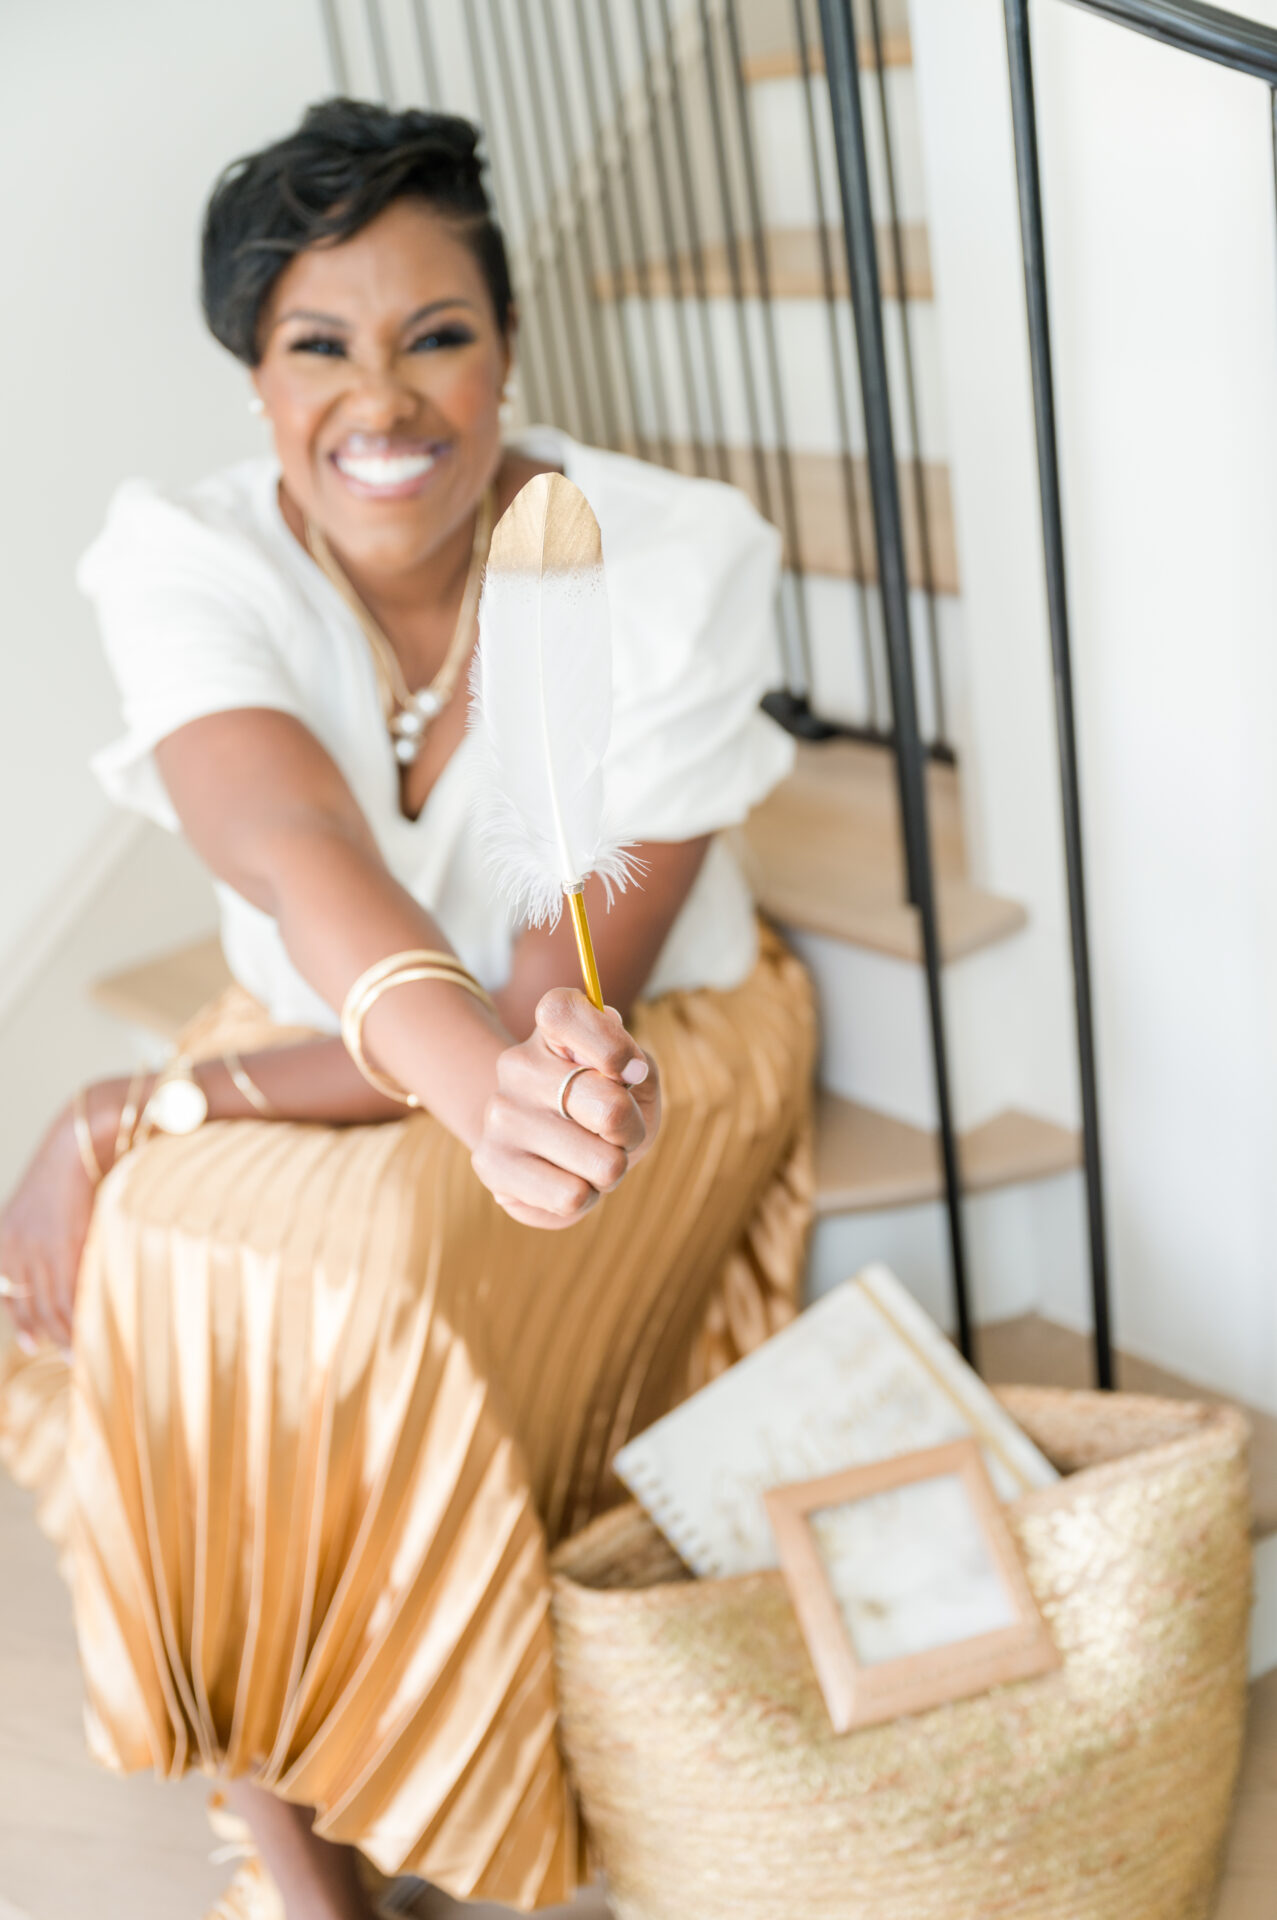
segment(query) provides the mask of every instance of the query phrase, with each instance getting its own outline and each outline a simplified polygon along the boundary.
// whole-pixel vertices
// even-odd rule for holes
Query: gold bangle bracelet
[[[453,953],[443,950],[407,949],[387,956],[368,967],[354,982],[345,997],[344,1008],[351,1007],[369,991],[391,975],[411,966],[436,966],[473,979],[472,974]]]
[[[228,1049],[220,1056],[235,1087],[249,1104],[263,1119],[275,1119],[279,1117],[277,1110],[253,1080],[239,1056],[233,1049]]]
[[[378,999],[391,988],[431,980],[454,985],[473,996],[490,1009],[494,1009],[492,998],[473,977],[448,955],[449,965],[406,964],[417,956],[397,955],[391,968],[383,962],[368,972],[377,976],[369,982],[368,975],[361,976],[347,996],[341,1015],[341,1035],[346,1049],[363,1077],[378,1091],[408,1108],[420,1108],[423,1103],[368,1060],[363,1044],[362,1029],[367,1015]]]
[[[97,1155],[87,1114],[87,1091],[82,1088],[77,1091],[72,1104],[73,1129],[77,1147],[84,1171],[94,1187],[100,1185],[104,1175]]]
[[[140,1070],[131,1077],[119,1118],[113,1152],[113,1166],[134,1147],[139,1115],[142,1089],[148,1076],[146,1070]]]

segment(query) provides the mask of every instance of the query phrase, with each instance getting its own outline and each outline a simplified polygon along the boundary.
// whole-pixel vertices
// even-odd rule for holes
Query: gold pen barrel
[[[591,1003],[599,1012],[605,1009],[590,929],[583,896],[583,888],[565,889],[570,910],[585,989]]]

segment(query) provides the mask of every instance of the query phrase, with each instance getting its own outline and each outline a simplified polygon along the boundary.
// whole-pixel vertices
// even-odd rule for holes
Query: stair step
[[[835,453],[795,451],[789,452],[802,566],[809,573],[877,582],[876,553],[866,460],[856,455],[850,459],[858,541],[853,548],[842,459]],[[949,469],[941,463],[922,462],[922,477],[930,560],[930,586],[936,593],[955,594],[960,590]],[[769,498],[765,498],[758,479],[758,456],[750,446],[732,446],[721,449],[705,448],[707,472],[714,477],[725,476],[748,495],[758,508],[780,525],[783,499],[781,464],[776,449],[760,449]],[[915,588],[929,585],[923,558],[913,463],[900,462],[898,476],[908,581]],[[674,443],[668,465],[691,475],[698,471],[694,446]],[[664,448],[652,439],[640,441],[633,450],[646,460],[665,465]],[[792,566],[796,558],[787,545],[785,563]]]
[[[746,81],[798,76],[801,70],[796,48],[791,9],[776,6],[773,0],[739,0],[740,21],[746,52],[742,65]],[[912,63],[907,0],[879,0],[877,9],[883,42],[884,66],[907,66]],[[875,64],[872,14],[867,0],[854,0],[853,15],[861,69],[873,70]],[[807,7],[809,51],[814,72],[824,75],[823,52],[815,6]]]
[[[1094,1385],[1091,1338],[1033,1313],[1015,1318],[984,1325],[977,1330],[977,1355],[982,1373],[989,1382],[1081,1388]],[[1277,1533],[1277,1416],[1249,1407],[1243,1408],[1251,1425],[1250,1470],[1253,1525],[1257,1537]],[[1228,1398],[1145,1361],[1118,1352],[1115,1371],[1120,1389],[1174,1399],[1192,1399],[1215,1405]]]
[[[729,299],[736,294],[727,245],[717,240],[703,245],[698,252],[679,252],[673,263],[664,258],[647,263],[642,270],[630,265],[618,275],[599,274],[593,283],[596,297],[604,301],[636,297],[700,296]],[[773,228],[764,235],[769,291],[777,299],[825,299],[826,289],[819,227]],[[927,230],[920,222],[901,226],[905,298],[925,302],[934,298]],[[883,298],[893,300],[901,298],[891,231],[880,227],[877,234],[878,266]],[[833,295],[840,298],[850,297],[842,228],[832,226],[827,231]],[[754,247],[748,240],[738,240],[736,250],[743,295],[758,298],[762,291]]]
[[[752,813],[738,839],[755,894],[764,911],[784,925],[841,939],[900,959],[916,961],[922,957],[919,914],[905,899],[903,853],[892,755],[884,749],[842,741],[800,746],[795,773]],[[951,961],[1018,932],[1028,922],[1023,906],[973,885],[968,879],[956,771],[931,763],[926,774],[942,956]]]
[[[821,1089],[816,1105],[816,1214],[822,1216],[873,1211],[934,1201],[944,1194],[939,1135]],[[1008,1109],[960,1136],[958,1149],[963,1188],[972,1193],[1048,1177],[1074,1169],[1080,1162],[1080,1139],[1075,1131],[1024,1111]]]
[[[89,992],[95,1005],[134,1028],[171,1042],[180,1031],[204,1006],[232,982],[219,939],[214,936],[97,980]]]
[[[779,48],[773,51],[745,56],[742,62],[742,73],[747,84],[779,79],[800,78],[804,70],[798,51],[792,48]],[[883,68],[906,68],[912,66],[912,47],[908,30],[883,33]],[[877,64],[872,36],[862,29],[858,33],[858,54],[861,71],[876,72]],[[823,78],[825,70],[822,46],[813,43],[809,47],[810,63],[809,76]]]

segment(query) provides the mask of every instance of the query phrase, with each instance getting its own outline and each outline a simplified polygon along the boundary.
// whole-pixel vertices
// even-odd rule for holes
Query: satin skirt
[[[663,1072],[664,1126],[649,1157],[578,1226],[556,1235],[514,1224],[475,1179],[464,1147],[427,1115],[352,1129],[243,1121],[150,1142],[103,1182],[79,1280],[72,1366],[52,1352],[0,1355],[0,1455],[33,1488],[72,1585],[91,1752],[112,1770],[245,1776],[317,1812],[316,1831],[359,1847],[384,1873],[416,1873],[455,1894],[530,1908],[568,1899],[584,1870],[584,1844],[557,1747],[546,1552],[620,1494],[608,1462],[626,1439],[779,1327],[794,1312],[811,1204],[810,1094],[814,1024],[809,984],[798,962],[765,930],[757,969],[739,990],[670,994],[636,1012],[634,1030]],[[184,1040],[189,1053],[266,1044],[282,1036],[238,990],[224,997]]]

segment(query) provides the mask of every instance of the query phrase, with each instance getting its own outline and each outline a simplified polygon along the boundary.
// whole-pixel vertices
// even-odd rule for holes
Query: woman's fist
[[[562,988],[547,993],[538,1004],[533,1035],[499,1055],[496,1090],[486,1105],[482,1134],[471,1158],[477,1175],[510,1215],[524,1224],[553,1229],[572,1225],[610,1191],[649,1147],[660,1124],[659,1074],[611,1008],[600,1014],[579,990]]]

